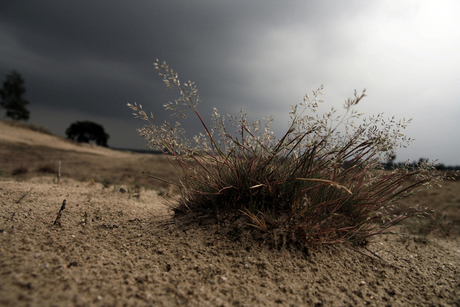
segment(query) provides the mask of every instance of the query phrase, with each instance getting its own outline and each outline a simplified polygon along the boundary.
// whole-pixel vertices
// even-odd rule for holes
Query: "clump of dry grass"
[[[447,237],[454,234],[458,234],[459,230],[458,224],[455,220],[456,216],[458,220],[458,209],[456,215],[451,213],[446,212],[451,208],[456,208],[452,205],[448,205],[439,210],[433,210],[432,214],[426,218],[420,218],[412,219],[408,221],[403,225],[406,230],[411,234],[417,235],[420,240],[427,242],[428,240],[428,236],[432,234],[443,237]]]
[[[43,164],[38,167],[36,171],[39,173],[56,174],[58,173],[58,171],[55,165],[51,163],[46,163],[48,164]]]
[[[11,173],[13,176],[24,175],[28,173],[29,171],[28,167],[21,165],[22,166],[15,167],[11,172]]]
[[[399,201],[421,189],[427,189],[436,185],[442,178],[435,170],[432,163],[426,162],[415,169],[400,167],[390,172],[382,172],[382,162],[395,154],[397,148],[407,145],[412,141],[401,133],[408,121],[385,120],[381,114],[364,119],[354,108],[365,97],[365,92],[359,94],[355,91],[354,97],[345,101],[343,115],[336,115],[336,109],[321,115],[316,112],[321,104],[322,87],[305,97],[302,103],[291,107],[290,115],[291,121],[286,133],[280,138],[276,138],[270,128],[274,118],[268,118],[264,121],[248,122],[246,114],[241,112],[236,116],[229,116],[228,120],[214,109],[211,123],[207,125],[197,109],[200,100],[196,86],[192,81],[181,85],[177,74],[164,63],[157,62],[155,67],[169,89],[179,89],[180,99],[165,105],[166,110],[171,111],[176,119],[175,125],[167,122],[160,127],[152,123],[140,104],[128,104],[135,112],[136,117],[150,123],[138,131],[151,148],[163,151],[180,176],[181,197],[173,208],[177,216],[186,214],[193,219],[211,215],[218,218],[225,218],[229,213],[248,217],[253,226],[267,233],[282,228],[306,244],[363,243],[368,237],[388,232],[391,227],[412,216],[427,214],[424,208],[399,209]],[[186,110],[191,111],[202,125],[204,131],[192,140],[188,138],[179,122],[187,117]],[[408,188],[401,185],[408,178],[414,179]],[[354,123],[359,119],[363,120],[359,126]]]

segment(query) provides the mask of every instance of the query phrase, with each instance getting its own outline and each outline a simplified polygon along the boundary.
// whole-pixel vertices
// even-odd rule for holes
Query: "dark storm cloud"
[[[173,67],[180,70],[180,76],[184,79],[192,79],[200,85],[201,92],[206,93],[214,103],[226,105],[231,102],[223,100],[234,98],[246,105],[243,97],[257,104],[255,97],[248,97],[242,85],[251,83],[240,64],[257,55],[259,51],[252,49],[256,42],[263,38],[257,36],[271,28],[293,26],[296,20],[310,18],[312,23],[317,21],[312,13],[298,3],[262,5],[258,2],[241,2],[236,5],[230,2],[198,1],[138,1],[134,2],[122,1],[39,1],[33,2],[17,1],[2,4],[0,16],[0,29],[3,38],[6,57],[0,63],[3,72],[13,69],[19,70],[27,80],[28,92],[34,94],[34,103],[47,107],[78,110],[100,116],[105,116],[110,105],[110,116],[126,117],[124,102],[152,103],[152,99],[164,103],[164,91],[160,79],[155,77],[152,63],[158,58],[165,60]]]
[[[155,78],[152,64],[156,58],[167,60],[173,67],[183,67],[181,74],[190,78],[200,76],[203,82],[218,92],[219,82],[213,81],[219,75],[225,79],[233,79],[231,69],[226,62],[241,37],[241,31],[249,31],[244,24],[250,23],[249,27],[263,26],[260,21],[269,23],[281,18],[276,10],[272,16],[262,14],[257,6],[243,3],[236,7],[224,3],[179,1],[139,1],[135,2],[119,1],[80,1],[76,2],[48,1],[18,2],[3,3],[0,15],[0,27],[8,57],[1,60],[2,71],[16,68],[26,75],[30,92],[38,93],[39,104],[53,107],[72,108],[103,114],[109,101],[134,99],[145,102],[151,99],[152,88],[146,87],[150,81],[159,85],[159,80]],[[122,108],[118,107],[117,115],[122,116]]]

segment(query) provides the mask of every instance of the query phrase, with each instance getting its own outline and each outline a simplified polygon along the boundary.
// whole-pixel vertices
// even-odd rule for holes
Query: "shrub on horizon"
[[[353,109],[365,96],[365,90],[359,96],[355,90],[354,97],[347,99],[344,104],[345,114],[337,117],[335,109],[321,115],[316,112],[321,104],[322,85],[310,98],[307,94],[301,104],[291,107],[289,128],[281,138],[276,138],[270,128],[274,118],[270,117],[262,121],[248,122],[246,114],[240,112],[237,117],[229,115],[228,121],[214,108],[210,125],[206,124],[197,109],[200,100],[196,86],[191,80],[181,86],[178,76],[166,63],[157,61],[155,68],[169,89],[180,89],[179,100],[165,104],[165,109],[172,112],[177,121],[173,124],[166,122],[160,126],[153,124],[140,104],[128,104],[135,116],[150,123],[138,130],[150,148],[161,150],[175,167],[180,177],[180,183],[171,183],[181,187],[181,196],[173,208],[176,216],[186,215],[194,219],[212,216],[219,219],[232,215],[246,216],[256,228],[268,233],[280,228],[296,239],[306,244],[363,243],[371,236],[388,232],[391,227],[412,216],[428,214],[425,208],[399,209],[399,201],[420,190],[436,186],[442,178],[428,161],[411,170],[401,166],[388,172],[383,171],[383,163],[391,158],[399,147],[405,147],[412,141],[401,133],[409,121],[395,121],[394,117],[386,122],[381,114],[365,118]],[[179,122],[186,118],[187,109],[196,115],[204,131],[190,140]],[[410,177],[414,178],[409,187],[402,187],[403,181]],[[234,134],[227,129],[227,122],[234,128]],[[358,119],[363,119],[359,126],[353,122]],[[338,127],[343,127],[345,132],[340,132]]]
[[[93,141],[100,146],[108,147],[107,143],[109,136],[101,125],[88,121],[78,121],[73,123],[67,128],[65,132],[68,139],[76,141],[82,143],[89,143]]]

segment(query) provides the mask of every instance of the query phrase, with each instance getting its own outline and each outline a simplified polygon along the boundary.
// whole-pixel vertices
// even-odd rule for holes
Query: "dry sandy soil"
[[[162,156],[115,151],[90,145],[79,145],[60,138],[0,122],[0,306],[309,306],[460,306],[460,242],[456,230],[460,205],[459,182],[446,181],[442,190],[426,192],[409,201],[440,209],[449,207],[424,223],[416,221],[405,228],[416,234],[377,237],[364,248],[353,250],[342,246],[300,249],[292,246],[266,244],[246,224],[230,221],[219,225],[207,224],[177,225],[160,194],[168,195],[161,185],[140,174],[142,170],[168,178],[174,178],[174,174]],[[61,161],[62,174],[59,184],[56,177],[58,161]],[[66,205],[59,218],[58,213],[65,199]]]

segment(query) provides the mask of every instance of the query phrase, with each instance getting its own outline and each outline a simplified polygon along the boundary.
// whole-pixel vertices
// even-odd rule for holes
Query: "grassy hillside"
[[[20,181],[39,176],[46,176],[53,180],[57,178],[59,161],[61,164],[61,180],[68,178],[80,181],[91,180],[105,184],[136,184],[157,189],[166,185],[153,180],[142,173],[143,171],[170,180],[174,180],[178,177],[163,155],[144,153],[135,153],[127,151],[119,151],[90,144],[80,144],[52,134],[45,129],[30,125],[5,121],[0,121],[0,173],[0,177],[9,179],[13,178]]]

